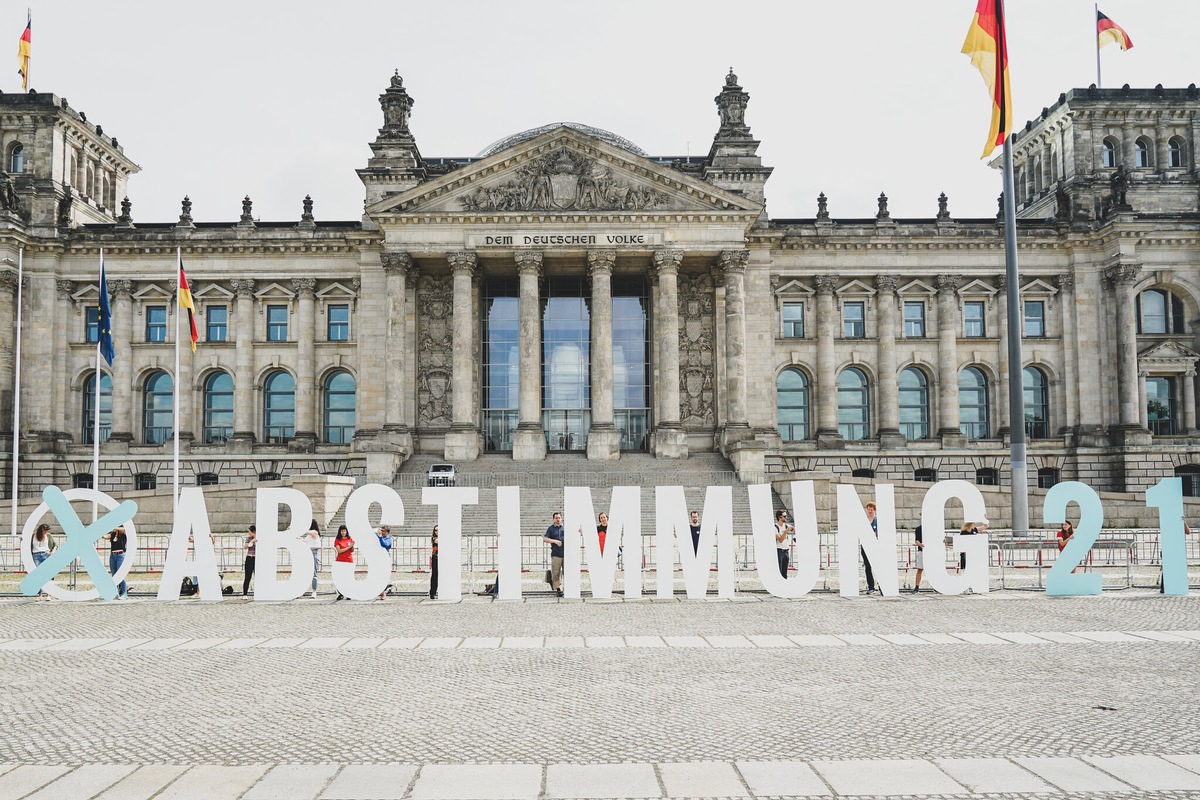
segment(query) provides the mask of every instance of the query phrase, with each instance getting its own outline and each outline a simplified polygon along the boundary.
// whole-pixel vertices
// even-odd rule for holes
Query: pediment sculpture
[[[609,211],[654,209],[667,202],[666,195],[647,186],[619,179],[610,168],[589,157],[566,150],[545,156],[518,169],[510,179],[494,186],[480,188],[460,200],[467,211]]]

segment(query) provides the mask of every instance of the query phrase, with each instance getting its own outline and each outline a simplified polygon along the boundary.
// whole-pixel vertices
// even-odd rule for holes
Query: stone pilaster
[[[247,278],[241,278],[230,281],[236,295],[234,328],[235,342],[234,407],[234,427],[232,440],[226,445],[231,452],[250,453],[256,439],[255,408],[254,342],[256,338],[255,321],[255,280]]]
[[[999,323],[998,328],[997,381],[994,395],[997,418],[992,425],[992,435],[1007,440],[1011,431],[1009,424],[1010,416],[1009,405],[1009,334],[1007,316],[1007,279],[1005,275],[1001,275],[996,278]]]
[[[1083,388],[1078,378],[1078,364],[1080,357],[1079,335],[1075,310],[1074,276],[1070,273],[1063,273],[1056,276],[1055,281],[1060,291],[1059,300],[1063,334],[1063,341],[1077,343],[1075,347],[1064,348],[1063,357],[1063,378],[1067,389],[1064,394],[1065,404],[1065,418],[1068,423],[1063,433],[1073,433],[1078,430],[1081,420],[1080,407],[1082,402],[1087,402],[1080,393]]]
[[[816,437],[819,449],[835,449],[844,447],[844,441],[838,429],[838,411],[835,369],[835,343],[838,323],[834,293],[838,279],[831,275],[817,275],[815,281],[818,295],[817,302],[817,422]]]
[[[413,267],[411,255],[406,252],[384,252],[380,257],[386,280],[386,317],[384,365],[384,397],[385,403],[383,432],[389,442],[400,447],[406,456],[412,451],[412,437],[409,424],[408,406],[405,391],[406,360],[408,349],[406,339],[407,283]]]
[[[11,443],[13,420],[13,395],[15,359],[15,340],[12,335],[0,336],[0,439]],[[0,331],[14,331],[15,319],[15,294],[17,286],[17,274],[15,270],[0,270]]]
[[[1184,374],[1180,388],[1183,395],[1183,428],[1181,432],[1190,435],[1195,435],[1197,422],[1196,415],[1196,369],[1189,369]]]
[[[959,275],[942,274],[934,277],[938,295],[938,316],[939,404],[939,436],[944,446],[956,447],[966,445],[966,439],[960,428],[960,419],[958,379],[957,333],[960,322],[957,290],[961,279]]]
[[[315,292],[316,280],[312,278],[293,278],[292,283],[298,295],[297,323],[294,335],[297,346],[296,414],[294,436],[288,447],[291,452],[312,452],[318,439],[318,425],[316,420],[315,383],[315,353],[314,340],[316,335],[315,316]]]
[[[478,425],[472,418],[475,364],[475,345],[473,334],[472,280],[476,267],[475,253],[459,251],[447,255],[452,272],[452,409],[452,423],[445,440],[445,459],[452,461],[474,461],[480,453],[481,438]]]
[[[136,367],[131,346],[133,331],[132,291],[133,285],[130,279],[107,280],[112,297],[114,363],[112,367],[112,431],[110,437],[101,447],[107,452],[124,452],[133,440],[137,417],[133,396],[133,383]]]
[[[686,436],[680,424],[680,387],[678,268],[683,256],[682,250],[657,250],[654,255],[654,262],[659,281],[659,306],[657,336],[660,340],[659,391],[659,414],[655,428],[655,454],[661,458],[686,458],[688,453]]]
[[[69,401],[70,389],[67,379],[69,354],[68,337],[69,330],[79,330],[80,325],[72,325],[70,321],[73,312],[71,296],[77,286],[73,280],[57,280],[56,285],[57,290],[55,304],[53,334],[54,338],[53,351],[53,423],[54,429],[61,438],[69,439],[67,421],[69,414],[67,407]]]
[[[719,271],[723,275],[725,291],[725,390],[726,409],[725,422],[722,438],[725,446],[753,436],[748,423],[747,378],[746,362],[745,275],[750,252],[744,250],[722,251],[718,260]]]
[[[612,249],[588,252],[589,271],[591,278],[591,388],[592,418],[588,438],[588,459],[613,460],[620,458],[620,437],[613,420],[614,406],[613,389],[614,375],[612,335],[613,331],[612,275],[617,254]]]
[[[1145,403],[1141,398],[1137,348],[1135,295],[1134,286],[1140,277],[1141,267],[1135,263],[1122,263],[1107,269],[1105,275],[1115,296],[1116,318],[1112,321],[1116,328],[1117,350],[1117,376],[1119,407],[1119,416],[1116,428],[1119,444],[1149,444],[1149,432],[1142,421]]]
[[[539,283],[542,273],[543,254],[537,251],[522,251],[515,254],[519,280],[518,325],[518,426],[513,436],[513,460],[543,461],[548,449],[541,421],[542,398],[541,373],[541,305]]]
[[[881,449],[904,447],[906,442],[899,429],[899,417],[896,336],[897,323],[896,306],[896,294],[899,284],[899,275],[891,274],[876,275],[875,281],[878,322],[877,327],[878,401],[880,427],[878,433]]]

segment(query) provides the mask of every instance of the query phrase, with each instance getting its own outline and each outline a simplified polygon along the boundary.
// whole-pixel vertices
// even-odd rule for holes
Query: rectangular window
[[[918,301],[914,302],[906,301],[903,305],[904,327],[904,337],[909,338],[922,338],[926,336],[925,313],[925,303]]]
[[[1045,307],[1043,301],[1024,301],[1024,335],[1028,338],[1040,338],[1045,337]]]
[[[844,338],[865,338],[865,304],[861,302],[845,302],[843,306]]]
[[[99,341],[99,317],[100,309],[97,307],[85,309],[85,341],[88,343],[95,343]]]
[[[984,312],[986,307],[983,301],[967,301],[963,307],[964,329],[965,336],[969,338],[980,338],[985,337],[986,333]]]
[[[216,305],[205,308],[206,332],[206,341],[211,342],[222,342],[227,341],[228,325],[228,308],[223,305]]]
[[[273,305],[267,307],[267,341],[279,342],[288,341],[288,307],[284,305]]]
[[[167,326],[167,306],[147,306],[145,310],[146,316],[146,342],[165,342]]]
[[[328,322],[328,330],[327,337],[329,341],[349,341],[349,325],[350,317],[348,305],[332,305],[327,308]]]
[[[802,303],[783,303],[783,334],[784,338],[804,338],[804,307]]]

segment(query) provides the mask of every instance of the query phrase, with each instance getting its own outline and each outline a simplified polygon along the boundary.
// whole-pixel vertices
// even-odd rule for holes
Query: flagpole
[[[180,282],[182,266],[181,261],[181,248],[177,247],[176,283],[175,324],[174,363],[173,420],[173,519],[177,508],[179,493],[179,434],[180,394],[183,389],[180,384],[180,355],[179,342],[180,320],[179,293],[182,289]]]
[[[101,392],[102,373],[101,368],[101,351],[102,327],[103,323],[98,310],[97,325],[96,365],[93,406],[94,417],[93,422],[93,436],[92,485],[93,490],[99,490],[100,436]],[[106,282],[104,275],[103,248],[100,248],[100,271],[101,277],[99,288],[101,292],[106,291]],[[92,502],[92,520],[94,523],[98,515],[97,503]],[[98,297],[98,309],[102,299]]]
[[[1029,531],[1028,488],[1026,453],[1026,435],[1024,407],[1019,274],[1018,267],[1015,204],[1015,187],[1012,148],[1012,133],[1005,140],[1003,148],[1004,226],[1005,240],[1008,358],[1010,454],[1011,480],[1011,528],[1014,534],[1022,535]]]
[[[11,531],[15,542],[17,538],[17,528],[19,473],[20,411],[22,305],[23,261],[23,246],[18,251],[18,265],[16,307],[15,335],[13,407],[12,438],[12,454],[11,497],[12,514]]]
[[[1097,31],[1093,31],[1096,47],[1097,84],[1097,88],[1102,88],[1101,73],[1101,62],[1099,37]],[[1098,3],[1094,5],[1094,27],[1098,29],[1099,18]]]

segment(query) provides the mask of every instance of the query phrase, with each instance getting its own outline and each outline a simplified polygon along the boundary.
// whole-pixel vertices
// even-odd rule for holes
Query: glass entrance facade
[[[486,451],[511,451],[513,447],[512,436],[518,422],[519,376],[519,287],[517,277],[488,277],[485,283],[482,318],[482,341],[484,359],[482,408],[484,446]]]
[[[587,435],[591,422],[590,365],[590,313],[587,281],[581,276],[553,276],[546,280],[546,296],[543,301],[543,338],[542,423],[549,451],[586,451]]]
[[[620,450],[648,450],[649,408],[648,316],[648,286],[643,276],[618,276],[613,277],[612,285],[613,329],[613,392],[614,424],[620,434]]]

